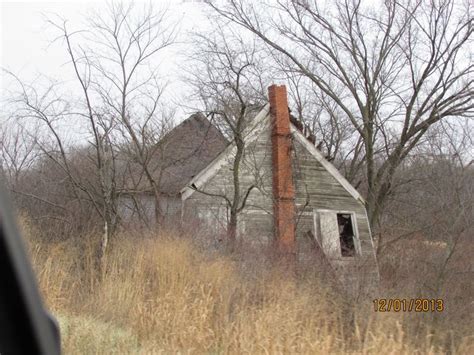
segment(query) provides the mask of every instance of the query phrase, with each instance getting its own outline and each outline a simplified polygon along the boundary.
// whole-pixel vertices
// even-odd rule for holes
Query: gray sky
[[[36,1],[6,1],[0,0],[0,66],[19,76],[23,81],[30,82],[41,76],[50,77],[62,81],[74,81],[72,70],[67,64],[68,59],[65,47],[58,41],[52,44],[55,34],[45,21],[45,16],[59,15],[67,19],[72,27],[80,26],[88,12],[105,6],[106,0],[86,1],[74,1],[68,0],[52,2]],[[151,2],[158,7],[167,7],[171,17],[181,22],[181,32],[184,36],[187,31],[206,25],[202,9],[205,5],[195,0],[156,0]],[[170,83],[167,91],[168,97],[173,98],[183,95],[182,85],[178,84],[179,62],[182,58],[178,55],[185,45],[177,46],[160,58],[163,75]],[[14,87],[11,80],[0,74],[0,96],[5,97],[8,90]]]
[[[77,19],[79,11],[83,10],[88,4],[75,3],[71,2],[52,3],[36,2],[2,2],[1,11],[1,28],[2,34],[0,62],[3,67],[19,75],[30,77],[34,75],[38,72],[42,72],[47,75],[51,74],[55,75],[60,74],[60,65],[66,61],[65,52],[59,46],[49,45],[52,33],[48,32],[44,23],[42,14],[51,13],[55,12],[72,19]]]
[[[73,28],[81,25],[85,18],[86,12],[106,6],[106,0],[87,1],[67,0],[53,2],[35,1],[0,1],[0,67],[8,70],[19,76],[24,82],[31,83],[40,75],[44,78],[34,81],[35,85],[41,84],[38,80],[44,80],[45,76],[64,82],[68,82],[76,84],[71,66],[67,65],[68,59],[64,45],[60,42],[50,43],[55,38],[55,34],[45,22],[45,15],[57,14],[69,20]],[[183,107],[186,94],[183,83],[178,81],[181,71],[180,66],[183,62],[182,53],[188,52],[190,43],[173,46],[172,50],[162,54],[159,59],[163,78],[170,83],[166,92],[167,101],[173,100],[170,106],[179,109],[176,116],[177,121],[183,120],[188,114]],[[153,0],[153,4],[159,7],[167,7],[172,20],[180,21],[181,27],[182,40],[186,38],[187,31],[192,30],[202,31],[208,29],[208,23],[204,15],[206,5],[198,0]],[[15,90],[15,84],[0,71],[0,98],[8,97],[8,91]],[[3,106],[0,112],[0,123],[4,116],[4,112],[8,107]],[[375,0],[367,0],[371,5]],[[145,1],[135,1],[139,3]]]

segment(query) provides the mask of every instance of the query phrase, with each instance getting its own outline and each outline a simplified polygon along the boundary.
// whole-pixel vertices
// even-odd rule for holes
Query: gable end
[[[292,124],[290,124],[290,128],[293,135],[304,148],[327,170],[340,184],[352,197],[360,202],[365,206],[365,200],[360,194],[342,175],[335,166],[325,159],[323,155],[319,152],[315,146],[311,144],[303,134]]]
[[[217,156],[211,163],[197,174],[194,178],[189,181],[188,185],[181,190],[181,198],[183,201],[190,197],[196,190],[190,186],[195,186],[200,189],[211,177],[213,177],[219,170],[235,152],[236,147],[234,142],[233,142],[227,146],[222,153]],[[255,117],[252,122],[252,124],[245,128],[243,133],[245,142],[249,142],[256,138],[261,131],[256,127],[269,115],[269,105],[267,104]]]

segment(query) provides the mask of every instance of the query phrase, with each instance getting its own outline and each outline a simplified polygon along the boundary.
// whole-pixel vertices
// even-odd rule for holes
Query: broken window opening
[[[341,255],[344,257],[350,257],[355,256],[356,252],[354,239],[355,237],[351,214],[341,213],[337,213],[337,219],[340,241]]]

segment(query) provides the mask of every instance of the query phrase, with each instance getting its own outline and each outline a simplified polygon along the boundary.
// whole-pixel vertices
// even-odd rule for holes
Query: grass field
[[[85,238],[82,243],[40,243],[29,237],[29,248],[46,304],[57,317],[61,328],[63,350],[65,354],[292,354],[341,354],[345,353],[370,354],[435,354],[447,352],[465,354],[474,353],[474,339],[468,336],[457,337],[451,332],[432,329],[423,322],[431,318],[415,315],[373,312],[370,300],[362,300],[357,305],[347,301],[343,295],[325,285],[316,277],[289,277],[286,269],[277,267],[263,267],[253,272],[243,271],[242,263],[232,255],[213,254],[201,251],[187,239],[172,237],[135,238],[122,236],[111,246],[101,276],[95,271],[92,243]]]

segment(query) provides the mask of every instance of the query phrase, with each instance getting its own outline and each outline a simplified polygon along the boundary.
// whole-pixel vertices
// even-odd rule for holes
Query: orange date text
[[[409,299],[401,299],[396,298],[392,299],[373,299],[374,308],[375,312],[443,312],[445,307],[443,299],[427,299],[423,298]]]

